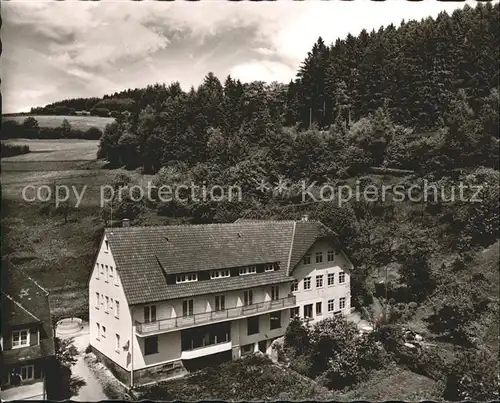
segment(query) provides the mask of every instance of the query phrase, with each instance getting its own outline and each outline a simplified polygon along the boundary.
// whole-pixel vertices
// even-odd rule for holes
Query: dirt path
[[[84,329],[75,336],[64,336],[67,337],[73,337],[74,345],[79,350],[79,356],[77,361],[71,369],[72,373],[72,377],[84,381],[84,384],[78,389],[77,394],[71,397],[71,400],[78,401],[99,401],[108,399],[104,392],[102,385],[89,368],[84,359],[85,350],[89,343],[89,335],[88,328],[86,325]]]

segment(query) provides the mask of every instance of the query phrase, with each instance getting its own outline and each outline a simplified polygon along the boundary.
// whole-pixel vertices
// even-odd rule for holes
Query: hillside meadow
[[[5,162],[39,162],[56,161],[60,162],[65,161],[89,161],[96,160],[99,141],[95,140],[61,139],[54,140],[36,139],[8,139],[2,142],[11,145],[24,145],[28,146],[30,150],[30,154],[19,155],[2,159],[2,164]],[[9,169],[8,164],[5,169]]]
[[[106,125],[112,123],[115,119],[111,117],[85,116],[61,115],[9,115],[1,117],[5,121],[12,120],[22,124],[26,118],[31,117],[35,118],[38,122],[40,127],[47,127],[51,128],[60,127],[63,121],[66,120],[70,123],[73,129],[82,130],[86,130],[92,127],[96,127],[103,131]]]

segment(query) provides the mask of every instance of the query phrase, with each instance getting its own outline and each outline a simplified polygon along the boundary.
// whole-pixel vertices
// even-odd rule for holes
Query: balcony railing
[[[296,296],[289,296],[284,298],[280,299],[261,302],[249,305],[236,307],[223,310],[213,311],[172,318],[164,319],[146,323],[135,321],[137,335],[146,335],[151,333],[164,332],[206,324],[217,322],[225,321],[229,319],[244,317],[278,310],[296,305]]]

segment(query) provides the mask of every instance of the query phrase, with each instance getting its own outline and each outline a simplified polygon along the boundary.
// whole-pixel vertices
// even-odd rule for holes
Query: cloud
[[[276,81],[283,82],[287,82],[295,76],[296,70],[285,64],[266,60],[252,60],[252,61],[234,66],[230,71],[231,76],[238,78],[243,82],[250,82],[254,80],[259,80],[269,82]]]
[[[257,48],[253,49],[254,52],[265,56],[270,56],[275,54],[276,52],[277,51],[268,48],[262,47]]]
[[[38,106],[66,98],[89,96],[99,96],[128,88],[140,87],[157,82],[179,81],[185,87],[199,84],[208,71],[212,71],[222,79],[229,73],[245,81],[257,79],[287,81],[294,76],[297,68],[320,35],[328,44],[350,33],[354,35],[364,28],[368,30],[392,23],[399,24],[402,19],[417,19],[462,7],[464,3],[450,3],[427,0],[416,3],[393,0],[382,2],[359,0],[352,2],[323,2],[317,1],[299,2],[288,0],[261,3],[208,1],[202,2],[175,2],[169,3],[154,1],[46,2],[13,0],[2,4],[2,38],[3,44],[2,67],[4,111],[16,111],[29,105]]]

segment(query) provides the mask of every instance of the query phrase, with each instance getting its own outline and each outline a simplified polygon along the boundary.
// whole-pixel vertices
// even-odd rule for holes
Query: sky
[[[350,33],[355,36],[364,28],[369,31],[392,23],[398,26],[402,20],[436,17],[441,11],[452,12],[466,3],[432,1],[412,2],[397,0],[374,2],[368,0],[342,1],[326,1],[312,0],[300,2],[285,0],[270,2],[231,2],[219,0],[205,0],[200,2],[112,1],[63,1],[59,2],[10,0],[2,2],[2,23],[1,34],[3,48],[1,62],[3,113],[27,111],[33,106],[40,106],[63,99],[104,95],[130,88],[144,87],[149,84],[179,81],[185,90],[200,84],[210,70],[223,81],[228,74],[245,82],[256,80],[289,82],[320,35],[328,45]]]

